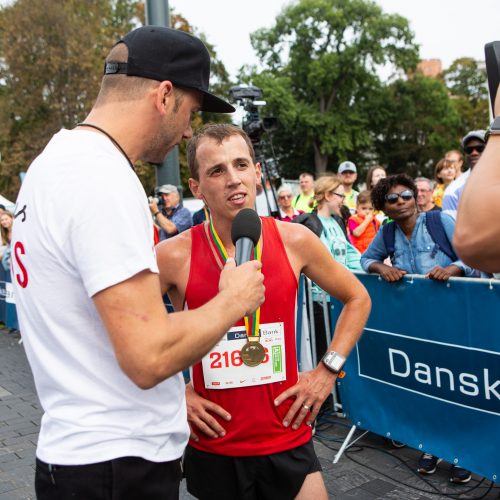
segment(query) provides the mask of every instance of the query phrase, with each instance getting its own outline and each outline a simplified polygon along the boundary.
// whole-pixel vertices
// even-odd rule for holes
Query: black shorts
[[[281,453],[268,455],[248,457],[231,457],[203,452],[190,446],[186,448],[184,459],[184,472],[187,482],[187,488],[190,494],[202,500],[289,500],[295,498],[300,490],[307,475],[322,470],[311,440],[304,445]]]
[[[63,466],[59,465],[49,465],[36,458],[35,488],[37,500],[102,500],[106,499],[121,500],[179,500],[179,486],[182,476],[180,459],[172,461],[156,463],[137,457],[123,457],[107,461],[84,465]]]

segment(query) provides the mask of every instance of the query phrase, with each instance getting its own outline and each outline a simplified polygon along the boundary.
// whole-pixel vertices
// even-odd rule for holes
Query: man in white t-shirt
[[[255,260],[236,268],[233,260],[226,265],[219,283],[219,295],[200,309],[168,315],[163,304],[153,244],[153,225],[145,193],[132,167],[137,160],[159,163],[176,144],[192,135],[190,120],[194,111],[232,112],[235,108],[208,92],[210,57],[200,39],[170,28],[147,26],[128,33],[109,53],[99,96],[86,121],[72,130],[60,130],[30,167],[17,200],[12,242],[13,275],[20,326],[44,414],[38,443],[35,485],[38,500],[58,498],[178,499],[180,460],[188,438],[183,379],[178,372],[200,359],[238,319],[256,309],[264,299],[261,266]]]

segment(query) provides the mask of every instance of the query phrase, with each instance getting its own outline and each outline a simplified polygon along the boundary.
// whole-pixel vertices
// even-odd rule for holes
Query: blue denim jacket
[[[392,264],[410,274],[417,274],[424,275],[436,266],[446,267],[451,264],[455,265],[464,271],[464,276],[479,277],[479,273],[459,260],[452,262],[448,256],[437,248],[427,229],[425,221],[425,213],[421,213],[418,217],[411,239],[407,239],[397,223],[395,233],[395,251],[392,260]],[[389,256],[383,240],[382,230],[380,230],[366,251],[361,258],[361,264],[364,271],[369,272],[370,265],[375,262],[382,262]],[[455,223],[452,217],[442,213],[441,218],[446,234],[450,242],[452,241]]]

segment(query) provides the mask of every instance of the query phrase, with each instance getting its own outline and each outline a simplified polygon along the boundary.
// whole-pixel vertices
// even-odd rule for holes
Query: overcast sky
[[[440,58],[445,69],[458,57],[472,57],[480,60],[484,60],[484,43],[500,39],[500,0],[375,0],[388,13],[398,13],[408,19],[416,40],[420,47],[420,54],[422,59]],[[170,5],[177,13],[181,14],[195,27],[206,35],[208,41],[214,45],[220,58],[234,78],[240,66],[257,62],[250,43],[249,34],[261,27],[272,27],[276,16],[289,1],[285,0],[253,0],[249,1],[227,0],[170,0]]]

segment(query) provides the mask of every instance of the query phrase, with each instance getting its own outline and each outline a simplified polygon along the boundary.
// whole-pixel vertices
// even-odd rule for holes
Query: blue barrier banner
[[[0,320],[5,324],[7,328],[15,329],[19,328],[18,324],[17,313],[15,304],[14,291],[9,270],[6,272],[0,264]]]
[[[399,283],[386,283],[376,275],[357,274],[369,292],[373,303],[372,311],[362,337],[349,357],[345,367],[346,377],[339,382],[344,413],[359,427],[401,442],[459,465],[497,483],[500,471],[500,358],[500,282],[470,279],[451,280],[447,283],[441,283],[415,276],[407,276]],[[332,320],[334,325],[342,306],[333,299]]]
[[[6,322],[6,300],[5,302],[6,294],[6,273],[1,264],[0,265],[0,321],[4,323]]]
[[[17,312],[15,302],[14,290],[11,279],[11,275],[10,271],[5,271],[6,276],[5,287],[5,323],[8,328],[15,329],[19,329],[17,316]]]

